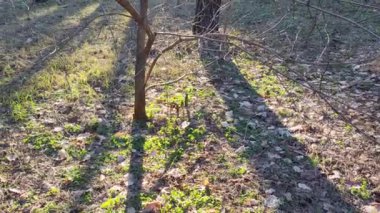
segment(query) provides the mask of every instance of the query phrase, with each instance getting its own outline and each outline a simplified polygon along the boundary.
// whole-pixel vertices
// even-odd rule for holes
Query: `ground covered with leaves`
[[[133,75],[135,26],[128,18],[118,15],[102,16],[109,13],[123,12],[117,4],[100,1],[81,0],[73,2],[69,1],[40,3],[26,10],[22,1],[0,1],[1,6],[0,35],[4,38],[0,42],[0,92],[1,96],[0,115],[0,211],[5,212],[134,212],[141,210],[148,212],[373,212],[379,211],[380,192],[379,97],[380,87],[379,66],[376,61],[359,66],[349,65],[327,67],[321,81],[320,71],[300,64],[289,65],[278,62],[266,51],[250,47],[254,56],[229,47],[221,58],[198,51],[197,42],[185,43],[162,57],[155,68],[147,93],[147,112],[150,119],[146,124],[133,123]],[[157,1],[151,6],[150,17],[155,30],[189,33],[191,29],[188,20],[192,12],[190,3],[174,8]],[[269,4],[264,3],[254,8],[264,13],[249,21],[246,16],[240,16],[242,24],[265,28],[265,24],[256,23],[257,19],[270,19]],[[175,37],[158,37],[151,59],[163,48],[174,41]],[[374,55],[377,43],[373,42],[372,48],[357,48],[359,55]],[[319,84],[333,96],[326,97],[312,89]],[[232,33],[245,35],[237,26]],[[284,22],[285,27],[293,27],[294,23]],[[264,41],[269,45],[279,45],[277,40],[272,43]],[[350,118],[348,123],[340,113]]]

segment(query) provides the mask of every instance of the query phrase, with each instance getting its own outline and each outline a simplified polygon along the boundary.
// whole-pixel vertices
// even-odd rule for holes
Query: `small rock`
[[[289,164],[292,164],[293,163],[291,159],[287,158],[282,159],[285,160],[283,161]]]
[[[28,38],[25,42],[27,44],[29,44],[33,42],[33,39],[32,38]]]
[[[274,154],[269,152],[267,154],[269,159],[279,159],[282,157],[277,154]]]
[[[68,158],[68,153],[64,150],[66,149],[62,149],[58,151],[58,160],[64,160]]]
[[[22,194],[22,191],[18,189],[14,188],[9,188],[9,191],[16,194],[20,194],[18,195]]]
[[[117,157],[117,161],[119,164],[123,162],[124,160],[125,162],[125,157],[120,155]]]
[[[239,103],[240,105],[240,107],[248,108],[252,108],[253,104],[248,101],[244,101]]]
[[[289,193],[285,193],[284,195],[287,201],[292,201],[292,197],[291,193],[287,192]]]
[[[261,112],[266,110],[266,106],[265,105],[261,105],[257,107],[257,111],[260,111]]]
[[[55,127],[53,130],[53,132],[57,133],[58,132],[62,132],[63,130],[63,128],[61,127]]]
[[[333,170],[333,175],[329,175],[328,178],[332,180],[339,179],[341,178],[341,173],[339,171],[335,170]]]
[[[130,186],[134,184],[135,183],[134,176],[131,174],[127,174],[125,175],[124,176],[124,183],[126,186]]]
[[[331,212],[334,208],[331,204],[327,203],[323,203],[323,209],[328,212]]]
[[[275,189],[271,188],[267,190],[265,190],[266,195],[267,194],[273,194],[275,191]]]
[[[181,127],[182,129],[186,129],[190,124],[191,123],[187,121],[183,121],[185,122],[182,122]]]
[[[46,118],[48,119],[44,119],[42,122],[46,125],[52,125],[56,124],[56,120],[51,118]]]
[[[226,121],[229,122],[233,122],[234,121],[233,116],[233,111],[228,111],[225,113]]]
[[[298,173],[302,173],[302,169],[297,166],[293,166],[293,170]]]
[[[298,188],[299,188],[306,191],[312,191],[312,189],[308,186],[306,184],[300,183],[298,184]]]
[[[265,200],[264,205],[269,208],[277,208],[279,207],[281,203],[280,199],[279,199],[275,196],[273,195],[271,195]]]
[[[136,213],[136,210],[132,207],[128,207],[126,212],[129,213]]]
[[[281,152],[282,150],[282,148],[277,146],[276,145],[275,149],[277,152]]]
[[[85,161],[83,162],[90,160],[92,156],[90,152],[89,154],[86,154],[83,159],[82,161]]]
[[[6,155],[6,159],[10,162],[12,162],[16,160],[17,160],[17,155],[16,155],[12,153],[13,154],[8,154]]]
[[[247,146],[246,148],[244,145],[235,150],[235,152],[239,154],[242,153],[247,150]]]
[[[230,126],[228,123],[229,122],[224,121],[222,122],[221,123],[222,127],[226,128]]]
[[[106,178],[105,175],[101,174],[99,178],[100,181],[106,180],[104,179]]]

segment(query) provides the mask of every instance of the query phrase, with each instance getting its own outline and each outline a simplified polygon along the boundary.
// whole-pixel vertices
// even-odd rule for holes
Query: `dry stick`
[[[376,57],[371,58],[359,61],[349,62],[314,62],[299,60],[295,60],[288,57],[283,56],[282,54],[266,46],[257,42],[251,41],[240,37],[222,33],[209,33],[201,35],[193,35],[176,33],[168,32],[155,32],[156,36],[157,35],[176,36],[186,38],[191,38],[206,39],[206,40],[222,42],[223,43],[235,45],[231,42],[227,42],[223,40],[209,37],[207,36],[219,36],[238,41],[252,46],[256,46],[260,48],[265,50],[271,54],[286,62],[293,63],[311,65],[319,66],[332,65],[345,65],[360,64],[364,64],[372,61],[376,59]]]
[[[362,4],[357,2],[346,0],[340,0],[340,1],[356,5],[367,8],[378,10],[380,10],[380,7],[378,7],[371,5]]]
[[[362,25],[348,18],[338,14],[331,12],[319,7],[309,4],[309,3],[297,0],[294,1],[305,6],[306,6],[330,15],[341,19],[346,21],[362,29],[368,33],[372,35],[378,39],[380,39],[380,35],[379,35],[372,31],[368,29]]]
[[[179,37],[179,39],[161,51],[160,52],[155,58],[152,62],[149,68],[145,81],[145,86],[146,86],[148,81],[150,78],[152,72],[157,62],[162,55],[167,52],[171,50],[177,46],[179,44],[183,42],[190,41],[192,41],[196,39],[197,38],[188,38],[184,39],[181,37]]]
[[[267,30],[258,35],[259,36],[261,36],[271,31],[277,27],[278,25],[279,27],[279,25],[284,19],[288,14],[287,12],[285,15],[280,18],[280,20]]]
[[[172,84],[177,82],[181,80],[186,77],[186,76],[191,74],[196,73],[195,70],[194,72],[186,73],[181,76],[178,78],[174,80],[161,83],[156,84],[146,87],[145,91],[147,91],[155,87],[159,86],[163,86]]]

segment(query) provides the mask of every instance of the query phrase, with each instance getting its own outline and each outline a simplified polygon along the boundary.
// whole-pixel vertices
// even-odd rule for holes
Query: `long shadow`
[[[0,86],[0,95],[9,95],[19,90],[24,83],[34,75],[43,69],[46,65],[49,60],[55,55],[59,53],[62,49],[66,48],[69,43],[88,27],[89,21],[93,19],[95,15],[99,13],[101,8],[100,3],[99,6],[90,14],[86,17],[80,20],[79,24],[73,29],[68,32],[63,33],[62,35],[58,36],[58,42],[54,46],[46,48],[37,59],[33,62],[32,66],[29,66],[24,69],[20,70],[13,76],[11,80],[1,85]],[[73,12],[67,15],[73,14],[81,9],[83,7],[77,7]],[[76,48],[71,48],[70,51],[71,52],[80,47],[80,43]],[[81,37],[86,39],[86,36]],[[88,6],[87,5],[82,6]]]
[[[204,65],[211,83],[223,99],[229,110],[233,111],[233,115],[237,117],[243,117],[244,120],[231,125],[228,129],[232,127],[243,134],[244,139],[231,143],[231,147],[235,149],[244,146],[245,150],[242,156],[248,160],[261,179],[261,187],[260,192],[267,195],[266,206],[275,209],[287,212],[356,212],[358,211],[334,185],[327,179],[325,174],[321,173],[313,164],[307,153],[306,147],[295,138],[291,136],[289,132],[274,112],[266,105],[264,101],[238,69],[237,65],[230,61],[220,60],[216,63],[209,64],[207,60],[207,53],[201,53]],[[211,118],[208,121],[209,128],[213,129],[218,128],[215,122]],[[222,133],[219,137],[226,137]],[[228,130],[222,129],[221,133]]]
[[[118,51],[116,60],[113,68],[114,72],[111,80],[112,84],[109,88],[105,89],[104,94],[105,98],[102,100],[102,104],[108,113],[103,117],[101,119],[106,122],[98,124],[101,125],[93,130],[96,134],[100,134],[102,138],[98,138],[94,143],[90,145],[90,150],[92,153],[91,158],[86,161],[82,167],[81,172],[84,176],[84,178],[79,185],[68,186],[71,191],[80,190],[85,193],[91,188],[93,187],[93,182],[95,178],[100,172],[101,167],[105,165],[105,159],[108,154],[113,151],[117,151],[122,149],[133,150],[139,150],[143,147],[144,137],[138,137],[137,131],[140,129],[137,126],[132,129],[132,139],[121,136],[114,137],[114,133],[121,131],[125,131],[125,129],[118,120],[119,111],[118,106],[122,105],[122,101],[130,99],[129,94],[121,93],[122,86],[130,82],[124,81],[124,77],[129,75],[128,68],[132,63],[133,58],[129,51],[133,51],[135,43],[133,38],[135,29],[134,23],[131,20],[124,30],[125,39],[118,47],[117,41],[113,41],[114,51]],[[136,168],[141,167],[141,169],[134,170],[130,165],[131,176],[129,178],[137,188],[138,183],[142,184],[142,174],[135,173],[132,171],[142,171],[142,157],[141,160],[141,166],[140,164],[138,152],[132,151],[131,154],[131,165],[133,164]],[[72,201],[72,209],[79,212],[83,210],[83,196],[76,196]],[[140,190],[138,189],[134,189],[138,194]],[[138,147],[141,141],[142,147]]]
[[[96,10],[95,10],[85,18],[81,20],[77,28],[73,29],[66,38],[60,41],[56,46],[46,49],[43,54],[34,61],[33,65],[24,69],[20,70],[13,76],[11,80],[1,85],[0,86],[0,97],[8,98],[21,89],[24,84],[33,76],[44,69],[49,61],[62,50],[66,48],[68,44],[87,28],[90,20],[91,20],[99,13],[101,9],[101,5],[99,5]],[[80,48],[84,42],[84,40],[88,39],[87,36],[82,36],[78,45],[74,48],[70,48],[67,50],[69,54]],[[90,32],[88,31],[84,33],[86,35]],[[7,102],[2,104],[7,105]]]
[[[132,152],[130,157],[129,172],[128,179],[133,182],[127,186],[127,197],[125,202],[126,206],[125,212],[129,212],[133,211],[132,208],[137,212],[141,211],[142,207],[141,195],[142,189],[142,185],[144,173],[143,166],[143,160],[145,152],[144,149],[145,138],[143,135],[141,130],[145,129],[146,127],[144,123],[134,123],[132,128]]]

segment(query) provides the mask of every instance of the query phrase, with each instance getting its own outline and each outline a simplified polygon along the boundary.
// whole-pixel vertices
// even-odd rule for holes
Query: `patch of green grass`
[[[247,173],[247,168],[245,166],[241,166],[239,167],[235,167],[230,169],[228,172],[233,178],[238,178],[242,176]]]
[[[175,189],[171,191],[169,195],[164,195],[163,198],[165,201],[161,211],[164,212],[169,212],[182,213],[186,212],[191,208],[193,208],[200,212],[205,210],[212,209],[218,211],[221,207],[221,201],[215,197],[207,193],[205,189],[201,189],[188,187],[185,187],[183,190]]]
[[[351,133],[353,130],[353,126],[349,124],[346,124],[344,128],[344,131],[347,133]]]
[[[368,184],[366,180],[362,180],[360,187],[351,187],[350,191],[351,193],[352,194],[362,199],[367,200],[371,198],[371,192],[368,188]]]
[[[112,135],[110,140],[106,144],[107,147],[112,148],[131,148],[131,146],[133,138],[131,135],[122,133],[117,133],[113,135]]]
[[[224,135],[228,142],[232,143],[236,143],[238,141],[238,137],[236,136],[235,132],[237,132],[237,130],[235,126],[230,126],[226,128],[224,132]]]
[[[152,119],[156,113],[160,112],[161,111],[161,107],[156,104],[153,102],[151,102],[151,104],[150,102],[146,108],[146,112],[149,119]]]
[[[75,166],[71,168],[65,171],[65,172],[63,175],[65,182],[67,182],[68,185],[71,186],[75,187],[80,186],[86,181],[85,175],[84,173],[79,166]]]
[[[81,203],[88,204],[92,203],[93,199],[93,196],[91,191],[87,191],[81,195]]]
[[[241,193],[238,198],[238,202],[242,205],[246,204],[244,203],[253,199],[257,199],[258,197],[258,192],[254,191],[245,191]]]
[[[106,210],[107,213],[109,212],[109,213],[113,212],[119,208],[124,206],[125,199],[125,195],[120,194],[114,197],[109,198],[105,201],[102,203],[100,207],[105,210]]]
[[[64,207],[60,205],[55,202],[47,202],[44,206],[43,208],[39,208],[34,210],[33,212],[36,213],[47,213],[58,212],[63,211]]]
[[[31,134],[26,138],[24,140],[25,143],[29,143],[32,144],[34,149],[38,150],[42,150],[46,153],[48,154],[52,154],[59,150],[61,146],[59,142],[62,138],[62,134],[53,134],[48,132],[44,132],[44,133]]]
[[[71,123],[67,124],[64,127],[64,129],[67,133],[72,134],[78,134],[82,132],[82,127],[78,124],[69,124]]]
[[[34,112],[35,106],[36,105],[34,101],[30,98],[28,97],[24,97],[22,98],[13,100],[10,104],[11,114],[12,119],[17,122],[23,122],[27,121],[29,116]]]
[[[313,167],[317,167],[321,162],[322,160],[318,155],[314,154],[310,155],[310,160],[311,164]]]
[[[60,193],[60,189],[56,187],[55,188],[54,186],[50,188],[47,194],[49,195],[47,196],[51,196],[54,197],[59,195]]]
[[[76,146],[75,146],[72,145],[68,147],[67,152],[71,157],[78,160],[81,160],[85,157],[88,152],[86,149],[83,149]]]

